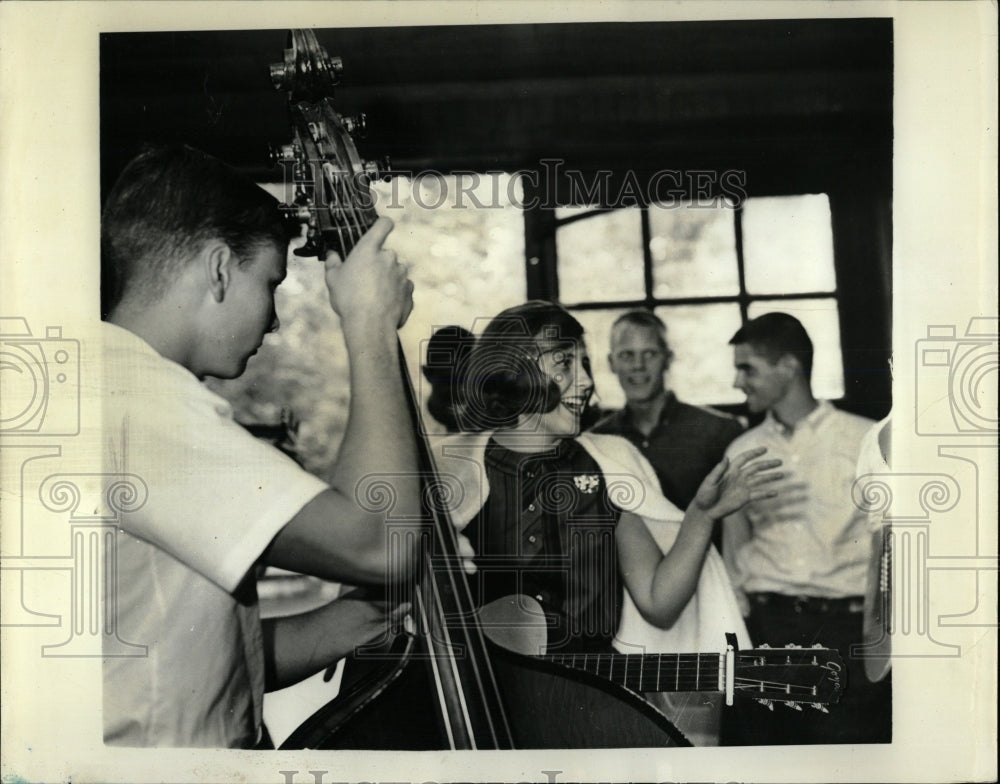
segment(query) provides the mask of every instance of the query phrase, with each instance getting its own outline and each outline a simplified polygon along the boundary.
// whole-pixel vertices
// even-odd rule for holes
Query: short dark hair
[[[478,339],[467,363],[463,381],[463,411],[470,420],[467,429],[485,430],[514,426],[521,414],[546,413],[555,409],[561,399],[561,392],[556,384],[546,377],[538,365],[539,356],[536,337],[557,342],[582,340],[584,332],[582,325],[565,309],[551,302],[535,300],[505,310],[492,319]]]
[[[102,277],[102,311],[106,316],[126,294],[148,302],[155,299],[190,254],[195,253],[206,240],[222,239],[241,262],[268,242],[283,251],[296,231],[280,211],[278,200],[223,161],[186,145],[148,146],[125,167],[105,201],[101,225]]]
[[[783,355],[790,355],[797,359],[806,378],[810,378],[813,361],[813,344],[803,325],[791,315],[781,312],[771,312],[750,320],[739,329],[729,341],[730,345],[750,345],[755,352],[765,357],[774,365]]]

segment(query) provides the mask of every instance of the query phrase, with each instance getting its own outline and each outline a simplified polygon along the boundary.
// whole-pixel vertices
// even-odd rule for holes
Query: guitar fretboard
[[[652,692],[671,691],[682,692],[719,691],[723,689],[723,655],[716,653],[687,653],[683,654],[558,654],[546,655],[541,658],[568,667],[585,670],[638,692]]]

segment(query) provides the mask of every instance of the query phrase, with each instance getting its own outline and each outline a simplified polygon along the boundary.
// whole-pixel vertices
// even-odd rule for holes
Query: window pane
[[[412,182],[404,177],[375,184],[378,211],[392,219],[396,224],[385,245],[396,251],[400,260],[409,265],[409,274],[414,284],[414,309],[400,334],[414,380],[420,378],[419,365],[423,344],[437,327],[454,324],[470,329],[477,318],[490,318],[504,308],[523,302],[526,296],[524,265],[524,227],[522,211],[506,197],[517,190],[509,174],[484,174],[477,187],[452,175],[420,178],[418,194],[411,191]]]
[[[610,328],[613,323],[626,309],[573,311],[573,315],[584,326],[586,343],[591,361],[596,393],[594,403],[603,409],[623,407],[624,397],[615,375],[611,372],[607,358],[609,351]]]
[[[429,392],[420,370],[423,346],[435,327],[453,324],[471,328],[477,318],[487,317],[525,300],[524,224],[516,183],[503,173],[496,189],[488,182],[475,191],[482,210],[470,196],[468,183],[459,184],[456,177],[427,178],[420,183],[427,190],[413,198],[410,181],[403,178],[375,185],[378,211],[392,218],[396,225],[385,244],[396,251],[415,284],[414,309],[400,335],[413,381],[423,401]],[[240,379],[212,383],[232,404],[240,421],[277,422],[281,405],[289,406],[301,421],[298,444],[308,469],[326,477],[333,466],[347,420],[349,368],[337,320],[330,308],[321,265],[314,260],[290,256],[287,278],[275,293],[282,327],[268,339]],[[500,203],[492,203],[492,193],[499,193]],[[432,419],[424,417],[429,427],[437,427]],[[280,200],[288,194],[272,190]]]
[[[754,318],[768,312],[776,311],[790,314],[801,322],[812,340],[814,348],[814,356],[812,376],[812,391],[818,399],[840,399],[844,394],[843,362],[840,341],[839,318],[836,299],[821,299],[768,301],[762,300],[751,303],[748,309],[749,318]]]
[[[735,372],[733,368],[733,350],[727,341],[742,326],[738,304],[718,304],[662,307],[654,311],[666,323],[668,342],[675,355],[668,377],[668,384],[682,401],[705,405],[743,402],[744,396],[732,387]]]
[[[653,265],[653,296],[657,298],[737,295],[739,290],[733,209],[724,206],[716,207],[694,206],[688,204],[670,207],[651,205],[649,209],[650,231],[650,248]]]
[[[709,305],[671,306],[658,308],[655,312],[667,324],[669,344],[676,355],[666,383],[686,402],[705,405],[743,402],[743,394],[731,387],[734,375],[732,352],[727,340],[741,327],[739,308],[734,304],[713,304]],[[583,324],[593,370],[599,405],[605,409],[621,408],[626,402],[616,376],[611,372],[608,362],[610,328],[614,321],[625,309],[592,311],[574,311],[573,315]]]
[[[744,203],[742,224],[744,260],[747,291],[753,294],[819,292],[832,292],[837,289],[833,261],[833,245],[829,201],[825,194],[782,197],[750,198]]]
[[[567,303],[644,299],[644,289],[641,214],[639,208],[625,208],[588,217],[557,229],[556,235],[560,299]]]

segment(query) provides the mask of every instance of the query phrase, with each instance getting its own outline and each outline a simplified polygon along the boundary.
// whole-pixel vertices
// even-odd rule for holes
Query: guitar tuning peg
[[[788,707],[794,710],[802,712],[803,710],[802,706],[797,703],[786,701],[784,704]]]
[[[825,706],[820,703],[811,703],[809,706],[823,713],[829,713],[829,711]]]

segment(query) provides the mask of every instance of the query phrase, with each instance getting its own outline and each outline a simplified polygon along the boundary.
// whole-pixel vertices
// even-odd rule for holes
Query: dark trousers
[[[844,609],[816,611],[816,602],[800,603],[755,601],[755,595],[751,595],[751,613],[746,626],[756,647],[766,643],[773,647],[787,647],[790,643],[808,647],[818,643],[824,647],[839,650],[846,667],[847,676],[840,702],[828,707],[828,715],[805,705],[801,712],[776,703],[773,711],[748,698],[738,696],[735,704],[724,712],[722,741],[724,745],[825,744],[838,743],[891,743],[891,675],[878,683],[871,683],[864,674],[863,659],[851,657],[851,647],[862,642],[862,613]]]

